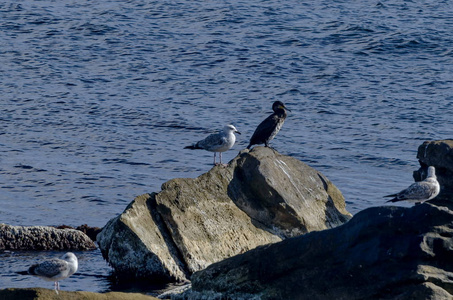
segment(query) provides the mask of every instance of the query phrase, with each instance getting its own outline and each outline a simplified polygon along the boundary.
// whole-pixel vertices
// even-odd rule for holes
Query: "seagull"
[[[78,259],[72,252],[68,252],[62,256],[61,259],[56,258],[52,259],[33,265],[28,269],[28,274],[35,275],[47,281],[54,281],[55,290],[57,294],[60,288],[59,281],[67,278],[76,272],[78,268]]]
[[[429,165],[428,170],[428,175],[426,179],[422,181],[413,183],[412,185],[396,194],[392,194],[383,197],[394,197],[393,199],[386,201],[388,202],[409,201],[419,203],[435,198],[439,194],[440,190],[440,186],[437,180],[435,173],[435,167]]]
[[[226,151],[232,148],[235,143],[236,139],[235,133],[241,134],[236,128],[236,127],[230,124],[223,127],[222,131],[218,133],[209,135],[209,136],[193,145],[184,147],[184,149],[203,149],[214,153],[214,165],[216,165],[216,153],[219,152],[220,164],[222,164],[222,157],[221,153]]]
[[[274,113],[269,116],[263,121],[259,124],[251,138],[247,149],[251,149],[252,145],[264,143],[267,148],[270,142],[276,135],[280,130],[287,116],[286,110],[291,111],[287,109],[283,103],[279,101],[275,101],[272,106]]]

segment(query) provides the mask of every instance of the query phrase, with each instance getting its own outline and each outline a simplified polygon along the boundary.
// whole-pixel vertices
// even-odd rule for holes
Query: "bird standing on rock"
[[[272,106],[274,113],[272,114],[259,124],[251,138],[247,149],[251,149],[252,145],[259,144],[263,144],[267,147],[271,147],[269,145],[270,142],[276,135],[280,130],[287,116],[286,110],[291,111],[285,107],[285,105],[280,101],[275,101]]]
[[[407,188],[403,190],[398,193],[385,196],[383,197],[394,197],[393,199],[386,201],[388,202],[409,201],[418,203],[430,200],[434,198],[439,194],[440,190],[440,186],[437,180],[435,173],[435,167],[429,165],[428,170],[428,174],[426,179],[422,181],[414,183]]]
[[[236,139],[235,133],[242,134],[232,125],[226,125],[221,132],[214,134],[209,135],[209,136],[193,145],[184,147],[184,149],[203,149],[209,151],[214,152],[214,165],[216,165],[216,153],[219,152],[220,164],[222,164],[222,157],[221,153],[226,151],[232,148],[235,143]]]
[[[76,272],[78,268],[78,261],[76,256],[72,252],[68,252],[62,256],[61,259],[54,258],[40,263],[32,265],[28,270],[28,274],[35,275],[48,281],[54,281],[54,285],[56,293],[58,294],[59,286],[59,281],[63,279],[67,278]]]

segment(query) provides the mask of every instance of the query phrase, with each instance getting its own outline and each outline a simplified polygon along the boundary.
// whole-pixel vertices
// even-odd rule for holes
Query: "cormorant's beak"
[[[284,106],[280,106],[279,108],[284,109],[291,112],[291,110],[286,107],[283,105]]]

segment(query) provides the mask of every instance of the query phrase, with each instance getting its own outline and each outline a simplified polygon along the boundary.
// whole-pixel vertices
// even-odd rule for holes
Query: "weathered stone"
[[[88,236],[91,240],[96,241],[97,234],[102,230],[101,228],[97,227],[91,227],[86,224],[84,224],[75,228],[71,226],[67,225],[64,225],[56,226],[57,229],[75,229],[81,231]]]
[[[119,276],[132,279],[137,278],[148,278],[149,280],[166,281],[185,280],[187,275],[184,271],[184,267],[180,262],[178,251],[168,234],[155,208],[155,199],[148,194],[137,197],[125,210],[121,215],[109,221],[104,227],[97,237],[97,241],[104,258],[111,264]]]
[[[425,203],[411,208],[395,207],[384,207],[370,208],[360,212],[344,225],[328,230],[317,232],[312,232],[302,236],[291,238],[275,244],[262,246],[248,252],[211,265],[204,270],[194,273],[192,277],[192,290],[172,299],[338,299],[352,300],[357,299],[453,299],[453,203],[448,207]]]
[[[261,245],[278,242],[285,238],[316,230],[322,230],[340,225],[349,219],[350,215],[345,209],[344,198],[338,190],[325,176],[294,158],[282,155],[271,149],[262,147],[256,147],[250,151],[246,150],[240,153],[227,167],[217,166],[195,179],[175,179],[163,184],[161,192],[139,196],[128,206],[123,214],[109,221],[98,236],[98,243],[104,257],[113,267],[119,273],[134,277],[158,278],[167,281],[188,279],[191,273],[202,269],[213,263],[247,251]]]
[[[79,291],[76,292],[60,290],[58,295],[54,290],[39,288],[30,288],[26,289],[12,288],[10,289],[4,289],[0,290],[0,299],[5,300],[74,300],[78,299],[89,300],[157,300],[157,298],[143,294],[135,293],[109,292],[107,293],[98,293]]]
[[[96,249],[94,242],[86,235],[80,231],[72,229],[57,229],[53,227],[45,226],[13,226],[5,224],[0,224],[0,250],[89,250]]]
[[[234,202],[254,220],[265,226],[267,230],[282,237],[290,237],[313,231],[335,227],[350,219],[351,215],[346,211],[344,198],[341,193],[324,175],[300,161],[292,157],[282,155],[272,149],[263,147],[255,147],[251,152],[245,151],[232,161],[233,176],[228,187],[228,194]]]
[[[426,176],[427,168],[429,166],[434,166],[436,169],[436,175],[441,188],[439,195],[431,201],[443,201],[450,197],[453,193],[453,140],[441,140],[437,141],[425,141],[418,149],[417,157],[419,160],[421,167],[419,170],[414,172],[414,179],[417,181],[423,180]]]

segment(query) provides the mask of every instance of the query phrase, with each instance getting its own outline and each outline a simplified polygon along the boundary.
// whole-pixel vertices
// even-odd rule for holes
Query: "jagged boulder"
[[[351,216],[346,210],[343,195],[324,175],[292,157],[282,155],[270,148],[256,147],[250,151],[244,150],[226,166],[217,166],[195,179],[174,179],[162,185],[162,192],[138,196],[120,216],[109,221],[97,238],[98,243],[104,257],[118,273],[130,278],[145,277],[149,279],[166,281],[185,280],[194,272],[205,268],[210,264],[247,251],[261,245],[278,242],[283,239],[312,231],[335,227],[349,220]]]
[[[414,180],[419,181],[425,179],[427,174],[427,166],[434,166],[436,169],[436,175],[441,187],[441,191],[435,200],[440,201],[447,200],[453,193],[453,140],[440,140],[436,141],[427,141],[420,145],[418,149],[417,157],[420,163],[421,167],[419,170],[414,172]]]
[[[85,234],[79,230],[71,229],[59,229],[47,226],[13,226],[5,224],[0,224],[0,250],[89,250],[96,249],[96,246],[92,240]]]
[[[192,290],[171,299],[304,299],[319,300],[336,299],[340,300],[371,299],[444,300],[453,298],[453,208],[425,203],[411,208],[395,207],[390,206],[371,208],[361,211],[345,224],[333,229],[317,232],[312,232],[302,236],[291,238],[275,244],[262,246],[248,252],[211,265],[205,269],[192,275]]]

